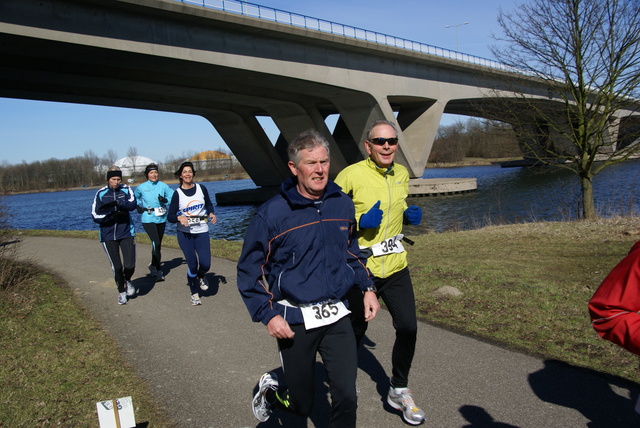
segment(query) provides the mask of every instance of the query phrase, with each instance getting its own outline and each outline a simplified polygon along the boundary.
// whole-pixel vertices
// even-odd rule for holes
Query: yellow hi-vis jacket
[[[338,174],[335,181],[353,200],[356,214],[356,222],[359,226],[360,217],[369,211],[376,202],[380,201],[380,208],[383,212],[382,222],[378,228],[366,229],[358,229],[358,242],[361,247],[369,247],[401,233],[403,225],[404,213],[407,207],[406,199],[408,195],[409,174],[404,166],[395,163],[388,169],[380,168],[369,158],[368,158],[347,167]],[[368,257],[367,266],[376,278],[386,278],[407,266],[406,252],[377,256]]]

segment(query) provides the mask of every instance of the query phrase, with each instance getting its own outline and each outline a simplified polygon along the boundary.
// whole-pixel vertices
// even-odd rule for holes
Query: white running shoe
[[[192,295],[191,296],[191,304],[194,306],[201,305],[202,303],[200,298],[198,294],[197,293]]]
[[[136,294],[136,290],[131,281],[126,280],[126,295],[129,297],[131,297],[135,295]]]
[[[209,287],[206,282],[204,278],[198,278],[199,282],[200,289],[204,291],[208,290]]]
[[[162,270],[157,270],[156,275],[156,282],[160,282],[165,280],[165,278]]]
[[[269,389],[276,391],[279,384],[277,378],[269,372],[262,375],[259,381],[259,388],[252,401],[252,409],[255,417],[261,422],[267,421],[273,412],[273,406],[266,401],[266,391]]]
[[[123,305],[127,304],[128,300],[126,292],[120,292],[118,296],[118,303],[119,305]]]
[[[387,399],[388,404],[395,409],[402,411],[403,419],[408,423],[412,425],[418,425],[424,423],[426,417],[424,411],[423,411],[415,405],[410,389],[408,388],[397,389],[390,387]]]

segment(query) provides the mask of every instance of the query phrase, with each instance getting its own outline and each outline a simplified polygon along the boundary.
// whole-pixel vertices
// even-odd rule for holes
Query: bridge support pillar
[[[412,178],[421,178],[423,175],[444,110],[445,105],[441,102],[433,100],[423,100],[423,101],[400,106],[398,113],[397,120],[402,132],[404,139],[400,141],[402,144],[401,148],[407,163],[405,163],[409,171]]]
[[[281,133],[276,144],[276,150],[286,164],[288,160],[287,149],[288,143],[292,141],[302,132],[309,129],[317,129],[328,141],[330,146],[331,154],[330,176],[335,177],[347,164],[345,159],[324,121],[324,119],[319,111],[313,106],[306,108],[300,105],[292,104],[280,104],[266,109]]]
[[[566,123],[557,122],[552,125],[546,122],[538,121],[530,124],[526,124],[514,125],[519,145],[525,158],[543,159],[556,157],[557,153],[563,156],[578,156],[578,149],[568,136],[571,132],[570,126]],[[620,119],[614,119],[601,137],[601,141],[598,145],[598,154],[607,155],[611,155],[617,148],[617,143],[620,132]]]
[[[408,168],[411,178],[417,178],[422,177],[444,109],[444,103],[431,99],[408,97],[382,97],[377,99],[369,94],[361,94],[361,96],[352,96],[341,98],[333,98],[332,101],[340,111],[341,119],[334,133],[347,162],[353,163],[366,157],[366,152],[362,143],[366,137],[366,132],[371,122],[376,119],[385,119],[397,124],[399,141],[397,161]],[[361,151],[359,155],[352,149],[353,143],[347,144],[346,129]],[[397,109],[397,117],[393,109]]]
[[[368,155],[362,143],[366,137],[366,132],[371,122],[376,119],[382,118],[386,118],[382,109],[374,97],[369,94],[363,93],[358,93],[343,97],[333,97],[331,100],[337,108],[340,115],[340,119],[334,131],[336,143],[349,165],[367,157]],[[396,120],[392,115],[390,120]]]
[[[290,176],[290,172],[265,133],[257,119],[251,113],[234,110],[219,110],[203,116],[211,122],[227,145],[237,158],[257,186],[279,186],[282,181]]]

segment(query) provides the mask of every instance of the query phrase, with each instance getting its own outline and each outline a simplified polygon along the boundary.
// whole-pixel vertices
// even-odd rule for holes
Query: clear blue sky
[[[96,106],[9,99],[0,98],[0,164],[15,164],[53,158],[64,159],[82,155],[90,149],[101,158],[110,148],[123,158],[130,147],[135,147],[138,154],[162,163],[168,156],[181,157],[205,150],[228,149],[210,123],[201,117],[169,113]],[[251,3],[374,31],[452,50],[456,50],[479,57],[493,59],[488,46],[496,44],[490,35],[501,33],[497,21],[498,8],[508,11],[523,1],[507,0],[456,0],[452,1],[420,0],[397,0],[393,2],[378,0],[331,0],[315,1],[283,0],[255,0]],[[445,117],[443,123],[450,124],[459,118]]]

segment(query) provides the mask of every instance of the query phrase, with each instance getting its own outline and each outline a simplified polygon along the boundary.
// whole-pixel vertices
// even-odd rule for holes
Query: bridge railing
[[[507,66],[499,62],[414,41],[360,28],[311,17],[238,0],[174,0],[181,2],[216,9],[294,26],[381,44],[423,53],[503,70],[510,70]]]

